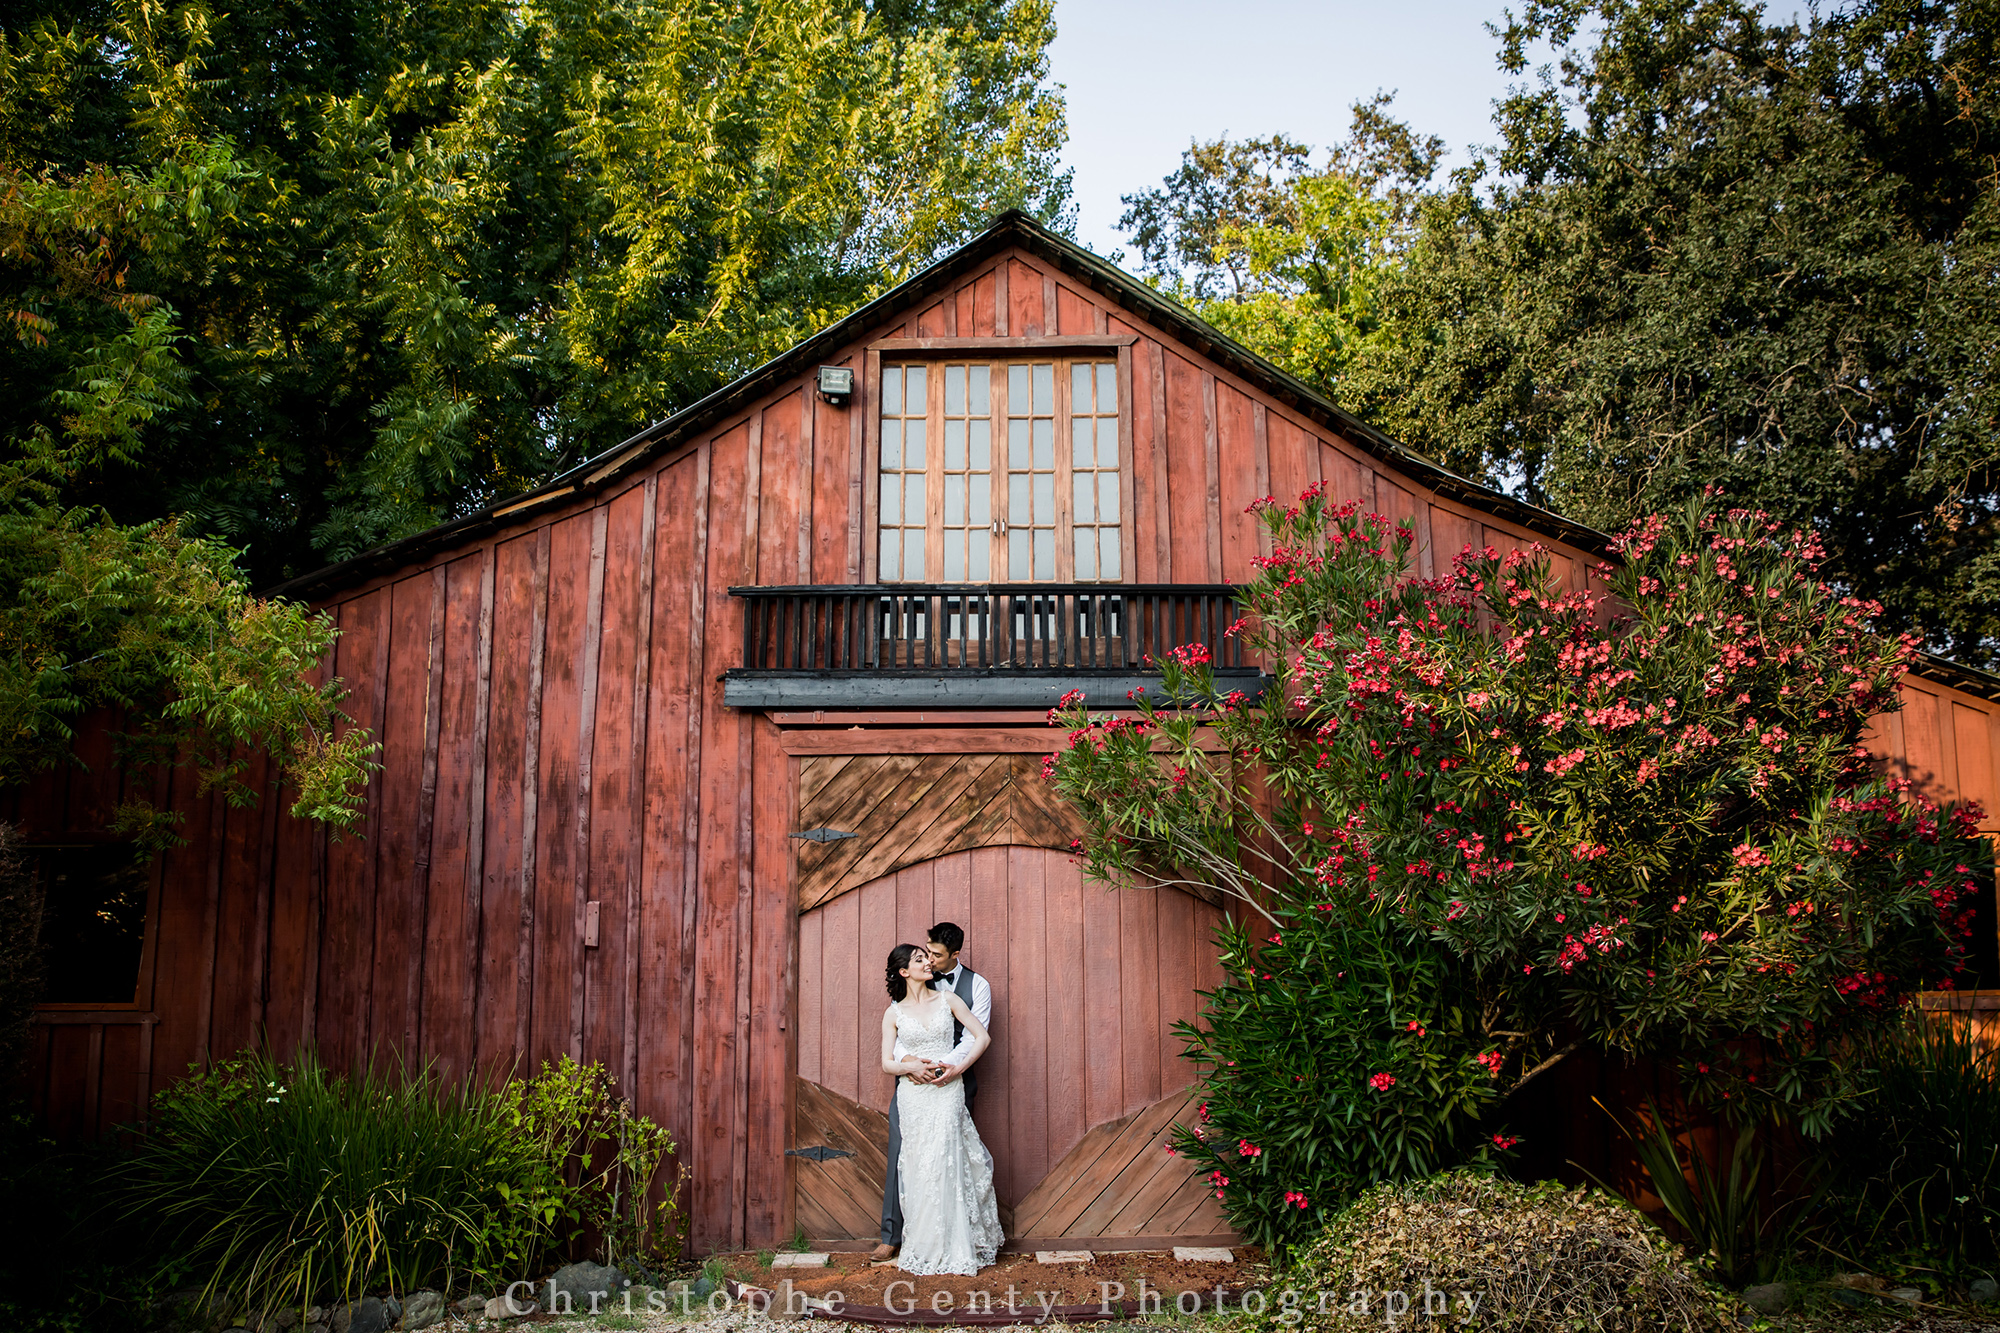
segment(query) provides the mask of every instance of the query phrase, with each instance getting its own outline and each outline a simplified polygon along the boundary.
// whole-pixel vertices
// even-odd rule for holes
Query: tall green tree
[[[0,724],[0,785],[21,782],[65,758],[77,720],[101,706],[122,709],[149,752],[193,763],[238,800],[245,748],[264,747],[281,759],[303,814],[351,824],[373,748],[339,713],[340,685],[314,674],[334,635],[326,620],[249,590],[448,519],[536,483],[698,397],[892,284],[1011,205],[1063,223],[1062,101],[1045,82],[1049,0],[617,0],[588,4],[518,0],[248,0],[225,9],[201,0],[27,1],[0,16]],[[158,813],[134,807],[125,818],[158,836]]]
[[[162,381],[145,424],[143,472],[117,458],[79,478],[79,494],[130,523],[178,512],[192,528],[246,548],[255,580],[297,573],[521,490],[696,398],[907,274],[1011,205],[1063,220],[1062,105],[1044,79],[1053,23],[1048,0],[944,0],[871,6],[856,0],[713,0],[692,4],[251,0],[224,10],[196,0],[18,6],[0,44],[0,230],[0,303],[21,335],[0,357],[0,439],[64,438],[63,405],[50,394],[149,319]],[[91,262],[105,279],[81,293],[72,270]]]
[[[1407,242],[1420,187],[1432,177],[1443,149],[1442,139],[1419,136],[1389,114],[1390,95],[1379,94],[1354,106],[1350,137],[1314,168],[1313,149],[1286,136],[1193,144],[1160,187],[1125,196],[1120,228],[1132,236],[1142,268],[1223,332],[1330,393],[1339,393],[1347,369],[1382,329],[1380,288]]]
[[[1827,546],[1829,578],[1884,605],[1884,626],[1921,631],[1929,647],[1980,666],[2000,662],[2000,394],[1993,372],[2000,341],[1999,8],[1990,3],[1856,0],[1788,22],[1768,22],[1765,7],[1731,0],[1557,0],[1525,5],[1503,35],[1502,65],[1524,78],[1536,43],[1552,43],[1558,58],[1498,107],[1498,151],[1423,204],[1419,230],[1380,290],[1385,333],[1370,343],[1343,387],[1347,405],[1462,472],[1514,483],[1529,497],[1608,530],[1718,482],[1733,496],[1816,528]]]

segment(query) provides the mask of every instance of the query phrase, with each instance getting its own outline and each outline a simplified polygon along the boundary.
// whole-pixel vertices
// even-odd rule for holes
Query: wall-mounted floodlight
[[[854,371],[849,367],[820,366],[817,375],[817,387],[823,399],[836,406],[845,406],[852,397],[854,385]]]

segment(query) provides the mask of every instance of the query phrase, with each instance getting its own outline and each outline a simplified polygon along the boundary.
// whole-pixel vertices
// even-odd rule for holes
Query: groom
[[[964,931],[952,922],[939,922],[928,931],[928,947],[934,974],[933,987],[952,990],[965,1002],[981,1025],[991,1032],[992,990],[986,978],[958,961],[964,942]],[[901,1133],[897,1102],[892,1093],[889,1117],[887,1168],[880,1227],[880,1243],[870,1255],[872,1262],[893,1259],[902,1242],[903,1219],[899,1185]],[[971,1109],[977,1086],[976,1071],[963,1067],[970,1048],[963,1025],[954,1019],[953,1032],[955,1045],[948,1058],[948,1067],[937,1074],[905,1075],[916,1082],[947,1083],[963,1076],[966,1106]],[[893,1053],[899,1058],[908,1055],[898,1040]]]

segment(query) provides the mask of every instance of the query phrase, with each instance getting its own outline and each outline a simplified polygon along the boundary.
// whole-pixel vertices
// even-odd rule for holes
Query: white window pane
[[[1053,365],[1044,363],[1033,365],[1033,412],[1038,415],[1052,414],[1054,410],[1053,395]]]
[[[1024,419],[1010,419],[1008,423],[1009,449],[1009,466],[1015,469],[1026,470],[1031,467],[1029,436],[1029,422]]]
[[[960,533],[946,533],[944,545],[944,563],[943,580],[947,582],[965,582],[965,562],[964,539]]]
[[[948,474],[943,478],[944,494],[944,523],[947,528],[962,528],[965,522],[966,496],[966,479],[963,475]]]
[[[1100,413],[1113,413],[1117,411],[1116,374],[1116,363],[1099,363],[1096,367],[1096,410]]]
[[[1008,411],[1010,415],[1027,416],[1031,412],[1030,369],[1025,365],[1010,365],[1008,369]]]
[[[1097,424],[1097,466],[1107,468],[1115,468],[1118,464],[1118,423],[1116,418],[1100,418]]]
[[[904,479],[903,523],[919,528],[919,537],[926,520],[924,479],[917,475],[907,475]]]
[[[976,528],[985,528],[991,525],[990,493],[991,478],[989,473],[972,473],[970,479],[969,524]]]
[[[1009,567],[1008,576],[1010,580],[1025,581],[1032,577],[1029,550],[1029,541],[1031,530],[1025,527],[1014,527],[1009,531]]]
[[[1053,500],[1053,475],[1046,473],[1037,473],[1033,475],[1034,485],[1034,522],[1038,524],[1050,524],[1054,522],[1055,514]]]
[[[1095,566],[1095,528],[1079,527],[1074,530],[1075,576],[1078,580],[1092,580],[1096,579]]]
[[[1053,580],[1054,575],[1054,532],[1049,529],[1036,529],[1034,533],[1035,563],[1034,579],[1041,581]]]
[[[944,424],[945,457],[944,466],[948,471],[962,471],[966,465],[966,422],[959,420],[946,420]]]
[[[904,529],[904,579],[908,581],[920,581],[925,579],[925,532],[921,529]]]
[[[975,531],[970,535],[970,580],[976,582],[987,582],[990,578],[990,556],[991,540],[987,533]]]
[[[1089,472],[1075,472],[1073,476],[1073,499],[1072,522],[1080,525],[1094,522],[1094,488],[1092,480],[1093,474]]]
[[[927,391],[927,367],[917,365],[905,367],[906,385],[906,413],[913,415],[925,413],[928,405]]]
[[[1101,564],[1101,578],[1108,581],[1121,578],[1121,560],[1120,529],[1116,527],[1104,527],[1099,529]]]
[[[945,412],[951,415],[963,415],[965,402],[966,367],[962,366],[946,366],[945,371]]]
[[[990,369],[986,364],[970,367],[971,413],[976,416],[987,416],[991,412],[989,383]]]
[[[1032,423],[1034,466],[1038,469],[1045,470],[1053,469],[1054,464],[1053,441],[1053,421],[1048,419],[1035,419]]]
[[[1030,473],[1014,473],[1009,476],[1009,523],[1026,527],[1034,522],[1030,506]]]
[[[1102,522],[1114,522],[1120,517],[1119,498],[1119,475],[1115,472],[1101,472],[1097,474],[1097,519]]]
[[[880,534],[880,566],[877,577],[885,581],[894,581],[900,579],[900,530],[895,528],[883,528]]]
[[[983,419],[975,419],[970,422],[971,440],[971,455],[970,466],[977,471],[986,472],[991,470],[991,422]]]
[[[880,477],[881,493],[878,514],[879,521],[886,525],[893,525],[898,522],[901,509],[901,479],[899,474],[885,473]]]
[[[926,422],[919,418],[912,418],[905,421],[904,458],[904,467],[913,470],[922,470],[925,466],[925,436]]]
[[[1094,433],[1093,419],[1089,417],[1073,417],[1072,422],[1072,463],[1074,467],[1087,468],[1093,466],[1094,452],[1093,437]]]
[[[1072,413],[1087,414],[1092,411],[1092,369],[1089,363],[1072,363],[1071,409]]]
[[[888,414],[899,414],[902,410],[902,367],[884,367],[882,373],[883,413]]]
[[[881,466],[888,469],[899,469],[902,465],[902,422],[895,420],[886,420],[882,422],[881,455]]]

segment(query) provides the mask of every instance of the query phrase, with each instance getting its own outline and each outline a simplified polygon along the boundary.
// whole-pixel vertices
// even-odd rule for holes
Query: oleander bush
[[[308,1051],[289,1063],[248,1052],[188,1077],[159,1094],[148,1132],[122,1174],[129,1214],[151,1220],[162,1248],[182,1256],[219,1308],[263,1313],[376,1292],[489,1285],[533,1274],[546,1258],[595,1242],[622,1254],[657,1255],[674,1249],[672,1206],[653,1197],[670,1138],[615,1098],[605,1070],[568,1061],[492,1091],[424,1069],[366,1067],[352,1074],[335,1073]]]
[[[1379,1186],[1353,1201],[1273,1279],[1265,1314],[1248,1322],[1292,1333],[1355,1333],[1387,1327],[1510,1330],[1588,1329],[1614,1333],[1720,1333],[1737,1327],[1733,1299],[1707,1285],[1681,1250],[1629,1204],[1603,1192],[1566,1189],[1554,1183],[1526,1186],[1473,1172],[1457,1171],[1418,1180]]]
[[[1176,1129],[1172,1151],[1202,1163],[1235,1228],[1252,1242],[1277,1251],[1373,1183],[1422,1176],[1471,1161],[1490,1166],[1512,1143],[1507,1135],[1481,1134],[1480,1119],[1496,1100],[1494,1081],[1476,1057],[1487,1048],[1477,1015],[1455,999],[1465,993],[1464,968],[1446,952],[1411,953],[1377,917],[1336,915],[1275,904],[1269,934],[1226,922],[1217,936],[1226,981],[1207,997],[1201,1023],[1176,1025],[1189,1057],[1208,1072],[1196,1120]]]
[[[1575,1052],[1655,1058],[1676,1073],[1690,1101],[1737,1121],[1786,1120],[1809,1139],[1825,1135],[1868,1076],[1855,1042],[1896,1017],[1902,997],[1964,970],[1979,808],[1944,809],[1873,773],[1860,739],[1871,719],[1891,710],[1916,642],[1872,631],[1874,608],[1824,581],[1816,537],[1706,496],[1637,524],[1617,541],[1623,563],[1580,570],[1542,550],[1462,550],[1431,579],[1411,573],[1414,533],[1312,487],[1291,507],[1257,504],[1271,553],[1236,591],[1245,615],[1226,633],[1244,638],[1272,676],[1259,697],[1224,690],[1207,644],[1181,645],[1159,662],[1162,684],[1121,715],[1088,712],[1072,694],[1049,717],[1068,732],[1044,769],[1085,827],[1076,851],[1091,876],[1140,891],[1175,883],[1223,897],[1246,927],[1221,937],[1226,979],[1184,1038],[1208,1090],[1210,1121],[1175,1143],[1208,1171],[1233,1225],[1277,1249],[1304,1239],[1360,1186],[1503,1153],[1534,1127],[1508,1123],[1508,1098]]]

